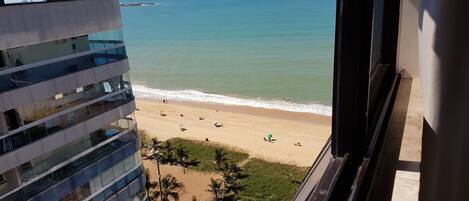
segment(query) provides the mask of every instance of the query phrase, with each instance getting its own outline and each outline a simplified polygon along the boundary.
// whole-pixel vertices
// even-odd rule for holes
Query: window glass
[[[106,185],[107,184],[114,179],[114,174],[112,168],[108,169],[101,174],[101,178],[103,185]]]

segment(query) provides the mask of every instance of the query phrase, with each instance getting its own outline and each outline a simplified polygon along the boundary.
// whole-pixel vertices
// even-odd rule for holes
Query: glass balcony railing
[[[133,154],[137,151],[136,143],[138,142],[138,137],[135,131],[131,131],[131,132],[93,151],[78,159],[33,182],[28,184],[20,189],[11,192],[11,193],[0,198],[0,201],[20,201],[27,200],[40,194],[53,186],[63,182],[66,182],[71,185],[77,185],[76,182],[67,180],[84,179],[82,178],[71,177],[81,171],[90,171],[87,173],[95,172],[99,175],[97,168],[92,165],[101,165],[97,163],[105,159],[105,158],[117,156],[125,158]],[[133,153],[125,155],[119,151],[121,151],[130,147],[134,147],[129,150]],[[71,190],[79,186],[70,186]],[[108,166],[112,166],[114,164],[108,164]]]
[[[108,140],[134,126],[135,122],[132,118],[124,118],[112,123],[105,127],[97,131],[90,133],[90,134],[51,152],[43,156],[34,159],[20,166],[20,175],[22,182],[26,182],[46,172],[51,168],[61,163],[74,157],[79,154],[96,146],[100,146],[104,141]]]
[[[35,101],[26,105],[16,108],[20,119],[24,123],[20,126],[24,126],[47,117],[60,113],[68,112],[65,110],[70,110],[95,99],[97,99],[118,91],[131,88],[130,83],[124,74],[110,79],[102,81],[101,82],[76,89],[67,93],[62,93],[60,99],[53,96],[46,99],[45,100]],[[9,130],[16,130],[13,128],[9,127]]]
[[[130,198],[135,197],[139,189],[144,189],[145,183],[144,177],[141,177],[143,171],[137,169],[142,169],[141,163],[142,165],[141,157],[139,151],[134,154],[108,168],[92,179],[88,182],[75,189],[66,195],[61,197],[60,201],[69,201],[71,200],[76,201],[89,200],[103,194],[110,194],[108,193],[104,193],[110,190],[115,190],[110,193],[119,194],[120,200],[135,200]],[[121,193],[120,191],[127,187],[129,187],[127,191]],[[139,175],[140,177],[136,179]]]
[[[37,125],[31,126],[21,127],[5,135],[0,137],[0,155],[24,146],[31,143],[62,130],[82,122],[130,102],[135,99],[130,89],[125,89],[124,91],[116,95],[98,101],[94,103],[73,111],[53,119],[42,122]]]
[[[44,81],[60,77],[69,74],[88,69],[122,60],[128,57],[126,55],[125,47],[120,47],[111,49],[67,60],[43,65],[28,69],[0,75],[0,93],[2,93],[10,90],[27,86]]]
[[[89,201],[104,201],[108,199],[112,196],[114,195],[125,187],[132,182],[141,177],[144,171],[142,166],[141,166],[135,170],[109,187],[105,190],[94,197]],[[144,188],[143,188],[134,196],[140,200],[144,200],[145,196]],[[141,187],[145,185],[144,183],[144,179],[141,180],[136,182],[142,182],[140,185]]]

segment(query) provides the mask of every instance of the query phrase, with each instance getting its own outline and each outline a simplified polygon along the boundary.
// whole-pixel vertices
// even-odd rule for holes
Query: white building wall
[[[401,0],[400,16],[400,20],[398,44],[398,52],[397,63],[398,71],[405,70],[407,71],[409,77],[414,78],[419,78],[419,64],[418,43],[419,23],[418,25],[419,15],[419,0]]]

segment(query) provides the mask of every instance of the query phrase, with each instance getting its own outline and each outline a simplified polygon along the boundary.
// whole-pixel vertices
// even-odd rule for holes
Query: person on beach
[[[215,122],[214,126],[218,128],[220,127],[224,127],[222,126],[224,125],[218,122]]]
[[[272,142],[273,138],[273,137],[272,133],[268,133],[267,138],[268,142]]]

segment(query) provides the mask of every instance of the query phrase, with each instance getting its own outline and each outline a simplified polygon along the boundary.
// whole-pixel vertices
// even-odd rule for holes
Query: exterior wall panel
[[[117,29],[122,26],[119,4],[118,0],[75,0],[77,1],[55,2],[40,4],[29,4],[0,7],[0,37],[0,49],[5,49],[44,42],[94,33],[107,30]]]

